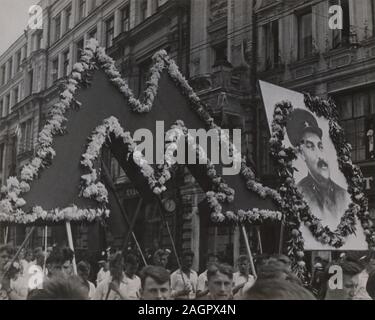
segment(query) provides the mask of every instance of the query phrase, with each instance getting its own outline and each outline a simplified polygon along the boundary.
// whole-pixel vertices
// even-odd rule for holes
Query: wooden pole
[[[115,197],[117,203],[120,209],[121,213],[122,216],[129,228],[129,232],[132,236],[134,241],[143,261],[144,265],[147,266],[147,262],[144,256],[138,241],[133,231],[133,229],[136,219],[136,217],[134,217],[132,222],[130,222],[130,221],[125,208],[122,204],[119,198],[114,185],[108,169],[104,162],[102,160],[102,166],[104,173],[104,177],[107,183],[111,189]],[[138,205],[139,210],[141,207],[141,199]],[[124,243],[123,248],[124,249],[127,244],[128,243]]]
[[[249,258],[252,271],[252,275],[253,274],[256,279],[257,277],[255,267],[251,251],[250,245],[248,239],[246,230],[244,225],[241,225],[241,228],[245,242],[245,243]]]
[[[4,240],[4,244],[7,244],[8,240],[8,235],[9,229],[8,225],[5,229]]]
[[[47,255],[48,235],[48,227],[47,225],[45,226],[44,235],[45,235],[44,240],[44,248],[45,246],[44,255],[43,270],[43,274],[45,274],[46,266]]]
[[[283,245],[284,229],[284,217],[281,221],[280,231],[279,246],[279,254],[282,254],[283,249]]]
[[[171,232],[169,226],[168,222],[165,217],[164,213],[164,209],[160,196],[158,196],[157,199],[158,205],[159,203],[161,217],[163,222],[166,226],[169,237],[171,241],[173,251],[176,258],[176,260],[178,267],[181,272],[181,276],[184,286],[186,286],[185,280],[182,274],[182,269],[180,260],[176,249],[174,240]]]
[[[67,221],[66,224],[66,228],[68,240],[68,243],[70,248],[73,252],[73,259],[72,261],[74,274],[77,275],[77,267],[76,263],[74,247],[73,240],[72,236],[71,225],[69,221]]]
[[[218,231],[218,227],[216,226],[214,226],[214,239],[213,244],[214,248],[213,252],[214,250],[214,255],[218,254],[217,253],[217,241]]]
[[[257,233],[258,242],[260,254],[263,254],[262,243],[260,231],[260,227],[258,226],[256,227]]]

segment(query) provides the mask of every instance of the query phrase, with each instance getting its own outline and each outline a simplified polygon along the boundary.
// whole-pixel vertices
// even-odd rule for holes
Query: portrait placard
[[[268,122],[271,134],[276,129],[272,127],[274,120],[276,106],[286,100],[292,108],[286,120],[284,128],[284,138],[282,142],[283,147],[295,151],[296,156],[292,163],[295,186],[310,210],[311,215],[319,221],[325,230],[335,231],[343,222],[343,218],[352,203],[351,196],[349,192],[347,179],[340,169],[336,147],[330,136],[330,119],[317,115],[308,108],[305,103],[305,98],[303,94],[261,81],[260,86]],[[362,225],[357,217],[353,217],[353,232],[346,237],[342,246],[338,248],[321,239],[317,239],[311,231],[311,220],[307,219],[299,225],[304,241],[304,250],[367,250],[368,246]]]

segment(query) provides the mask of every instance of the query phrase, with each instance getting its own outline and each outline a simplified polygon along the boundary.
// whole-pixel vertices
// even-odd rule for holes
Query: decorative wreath
[[[337,108],[332,100],[325,100],[305,94],[304,100],[306,107],[318,116],[329,120],[329,134],[337,152],[339,168],[347,179],[348,189],[352,201],[343,216],[336,230],[332,230],[327,226],[323,226],[321,220],[314,216],[295,184],[293,162],[297,157],[297,148],[283,146],[284,137],[287,120],[293,109],[292,103],[286,101],[279,103],[275,106],[272,128],[272,135],[270,141],[271,153],[277,163],[277,170],[281,180],[279,191],[280,195],[284,200],[281,205],[290,238],[288,242],[288,253],[297,263],[296,267],[301,274],[304,270],[305,264],[303,260],[304,254],[304,241],[300,228],[301,221],[308,228],[316,240],[324,244],[339,248],[343,246],[347,237],[355,232],[356,216],[361,223],[370,249],[375,250],[375,233],[368,209],[368,201],[363,192],[363,177],[359,168],[352,163],[351,156],[351,146],[346,141],[344,133],[338,122]]]

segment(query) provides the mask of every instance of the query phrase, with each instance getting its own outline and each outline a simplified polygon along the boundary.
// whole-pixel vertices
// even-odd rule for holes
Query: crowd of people
[[[199,274],[193,269],[195,254],[190,251],[183,252],[179,260],[179,268],[173,271],[168,269],[169,250],[159,249],[153,255],[151,264],[141,267],[139,257],[133,253],[113,251],[104,258],[97,262],[100,268],[93,281],[92,265],[87,261],[82,260],[75,265],[73,261],[74,253],[68,248],[54,248],[45,252],[41,249],[23,251],[14,259],[15,250],[10,245],[2,245],[0,249],[0,299],[5,300],[174,300],[312,300],[320,299],[331,300],[361,299],[366,300],[375,299],[375,260],[372,254],[357,256],[350,253],[341,255],[338,260],[325,265],[322,261],[316,261],[310,283],[304,283],[293,273],[290,259],[283,255],[262,255],[257,257],[255,261],[256,276],[252,274],[249,257],[243,254],[237,259],[235,268],[219,259],[217,255],[211,254],[206,257],[206,270]],[[343,270],[341,279],[335,274],[331,270]]]

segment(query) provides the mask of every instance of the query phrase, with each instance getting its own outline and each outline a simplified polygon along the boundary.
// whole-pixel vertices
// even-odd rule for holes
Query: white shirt
[[[369,276],[366,269],[364,269],[359,275],[359,279],[358,288],[356,293],[354,297],[354,300],[372,300],[372,299],[369,295],[366,289],[366,287]]]
[[[112,276],[108,277],[102,281],[100,283],[96,289],[94,295],[93,300],[122,300],[120,296],[115,292],[113,290],[109,290],[109,285],[112,281]],[[122,280],[120,283],[119,288],[120,293],[121,291],[121,295],[126,296],[127,292],[126,283]]]
[[[233,286],[235,287],[244,284],[244,287],[239,290],[234,296],[235,300],[237,298],[241,298],[245,287],[247,291],[255,282],[255,278],[251,275],[249,273],[248,277],[246,277],[239,272],[235,272],[233,275]]]
[[[132,300],[136,300],[140,299],[141,282],[139,276],[134,275],[132,279],[123,274],[123,278],[120,283],[119,288],[119,292],[120,290],[122,296],[126,299]],[[100,283],[96,289],[92,300],[121,300],[121,297],[117,293],[112,290],[109,291],[109,285],[112,281],[112,277],[110,275]]]
[[[206,270],[200,274],[198,278],[197,289],[197,291],[203,292],[207,290],[208,288],[207,270]]]
[[[96,281],[98,286],[104,279],[111,277],[110,276],[110,272],[109,270],[105,271],[103,270],[105,269],[101,268],[98,273],[97,275],[97,279]]]
[[[123,281],[125,282],[126,288],[126,297],[130,300],[138,300],[140,299],[141,281],[139,277],[135,275],[131,278],[127,277],[125,273],[124,276]]]
[[[178,296],[177,299],[195,299],[197,290],[198,280],[198,276],[197,274],[194,270],[190,269],[189,275],[187,275],[179,269],[177,270],[171,274],[171,284],[172,296],[178,292],[184,290],[186,285],[190,290],[190,291],[189,295],[182,296]]]
[[[89,300],[94,300],[95,296],[95,292],[96,290],[95,286],[92,282],[88,281],[89,285],[89,289],[88,296]]]

